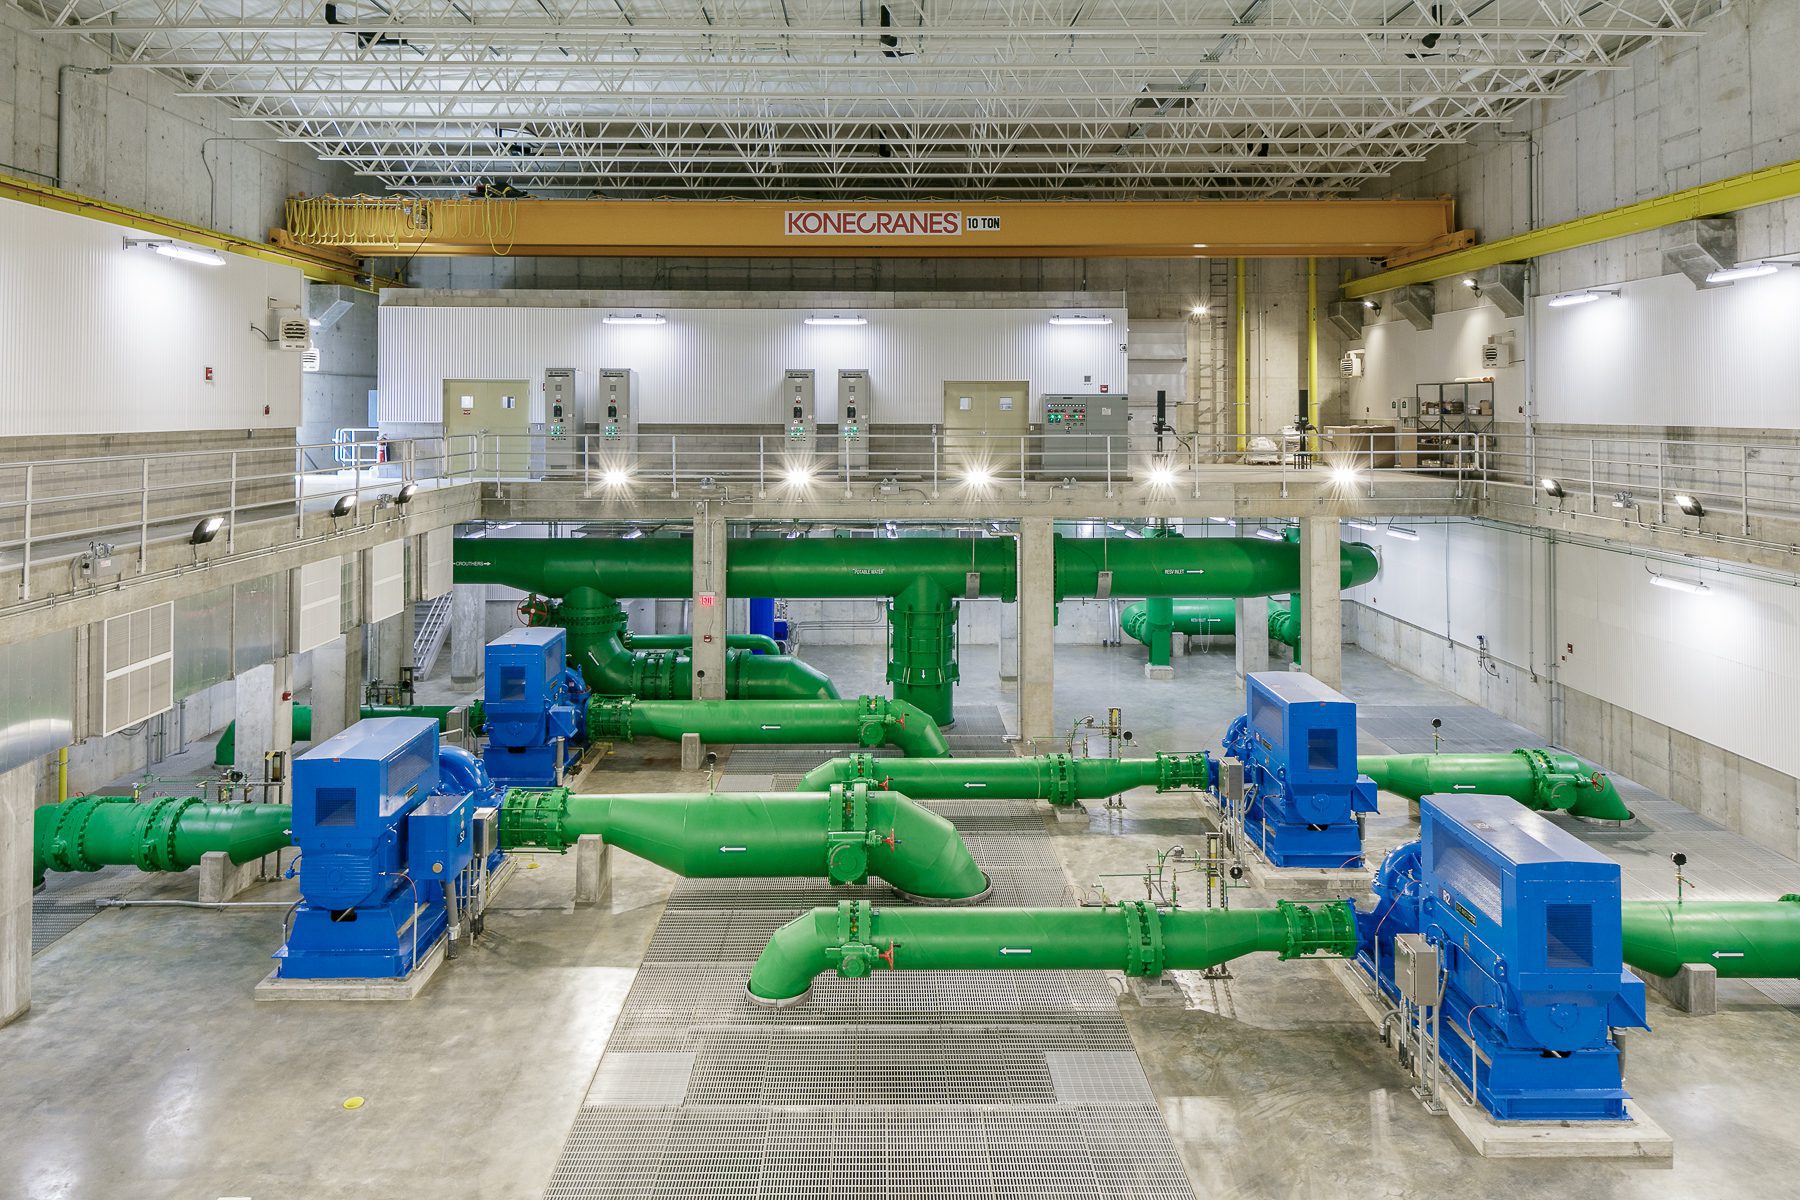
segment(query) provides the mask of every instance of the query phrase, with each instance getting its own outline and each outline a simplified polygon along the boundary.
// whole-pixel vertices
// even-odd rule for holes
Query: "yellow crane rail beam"
[[[1455,236],[1454,206],[1448,197],[1419,200],[1268,200],[843,203],[762,201],[592,200],[296,196],[287,205],[287,233],[293,243],[369,255],[442,255],[1090,257],[1388,256]]]
[[[1800,159],[1686,189],[1464,249],[1415,261],[1344,284],[1341,290],[1346,299],[1360,299],[1405,286],[1472,273],[1486,267],[1525,260],[1587,246],[1697,218],[1716,216],[1800,196]]]

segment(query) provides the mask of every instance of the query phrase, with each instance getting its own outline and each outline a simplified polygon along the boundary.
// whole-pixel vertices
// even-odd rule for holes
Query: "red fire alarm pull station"
[[[204,377],[205,381],[210,382],[214,381],[214,368],[209,366],[204,368]]]
[[[698,602],[700,607],[705,608],[711,608],[716,606],[716,594],[711,592],[703,592],[698,595]]]

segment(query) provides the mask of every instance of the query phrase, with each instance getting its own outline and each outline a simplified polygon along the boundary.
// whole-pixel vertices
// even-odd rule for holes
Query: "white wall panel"
[[[1390,320],[1369,326],[1364,330],[1365,375],[1350,382],[1350,413],[1359,420],[1392,421],[1391,400],[1414,396],[1417,384],[1494,374],[1497,417],[1516,421],[1524,401],[1525,364],[1488,371],[1481,368],[1481,347],[1488,337],[1511,332],[1520,347],[1523,319],[1508,319],[1489,303],[1477,307],[1438,313],[1431,329],[1420,331],[1404,320]],[[1321,375],[1336,370],[1336,364],[1321,363]]]
[[[398,539],[371,548],[364,552],[363,575],[365,582],[364,620],[372,623],[397,615],[402,611],[405,599],[404,563],[404,542]]]
[[[300,566],[291,573],[295,593],[291,609],[295,626],[290,643],[293,652],[298,653],[313,649],[337,638],[341,631],[343,560],[336,557]]]
[[[420,539],[423,563],[419,599],[430,600],[450,593],[454,582],[453,573],[454,530],[450,526],[426,532]]]
[[[1726,287],[1697,290],[1684,276],[1668,275],[1623,285],[1620,296],[1574,307],[1549,309],[1547,299],[1538,301],[1537,383],[1539,420],[1549,423],[1658,425],[1800,429],[1800,292],[1800,269],[1789,268],[1767,277],[1743,280]]]
[[[227,253],[225,265],[213,268],[125,247],[122,227],[0,199],[0,388],[0,437],[219,429],[296,427],[300,416],[300,354],[275,349],[249,326],[268,328],[271,305],[300,305],[302,280],[299,270]]]
[[[874,423],[940,424],[945,379],[1027,379],[1033,386],[1034,420],[1039,394],[1125,389],[1127,379],[1125,312],[1109,309],[1110,326],[1050,326],[1047,309],[864,309],[869,324],[857,327],[806,326],[804,309],[670,309],[662,326],[607,326],[604,309],[430,307],[408,304],[380,309],[380,419],[385,423],[429,423],[441,420],[441,381],[446,378],[527,378],[533,381],[532,420],[541,420],[543,369],[552,365],[580,368],[582,397],[591,402],[600,368],[635,368],[641,424],[767,424],[779,421],[778,386],[784,370],[807,367],[816,371],[819,420],[836,420],[835,380],[838,369],[870,370]]]

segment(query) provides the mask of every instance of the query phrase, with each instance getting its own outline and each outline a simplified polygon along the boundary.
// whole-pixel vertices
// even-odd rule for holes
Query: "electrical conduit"
[[[1167,969],[1204,969],[1250,953],[1274,952],[1284,960],[1314,954],[1348,957],[1356,952],[1354,916],[1347,902],[1304,907],[1283,901],[1272,909],[1160,910],[1143,902],[1101,907],[973,910],[878,908],[862,900],[812,910],[775,932],[753,968],[747,989],[752,1001],[785,1008],[806,998],[815,977],[830,970],[851,979],[889,970],[1122,970],[1130,976],[1157,976]]]
[[[611,845],[689,878],[776,877],[825,877],[835,884],[860,884],[871,876],[884,880],[912,901],[973,903],[986,898],[992,887],[951,823],[897,793],[871,790],[863,783],[812,793],[751,793],[612,795],[572,795],[566,789],[514,790],[506,795],[501,814],[501,843],[509,849],[534,847],[565,851],[583,834],[597,834]]]

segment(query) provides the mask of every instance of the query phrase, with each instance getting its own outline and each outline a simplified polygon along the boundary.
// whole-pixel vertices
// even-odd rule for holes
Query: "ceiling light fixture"
[[[1698,580],[1692,580],[1661,574],[1646,567],[1652,585],[1689,594],[1703,594],[1711,590],[1705,583]]]
[[[1049,318],[1049,323],[1053,325],[1093,325],[1104,326],[1113,324],[1112,317],[1104,315],[1065,315],[1059,314]]]
[[[1420,536],[1414,529],[1390,525],[1385,529],[1388,535],[1404,541],[1416,542],[1420,541]]]
[[[1286,537],[1281,530],[1264,527],[1256,530],[1254,536],[1265,540],[1276,541],[1285,541]]]
[[[810,326],[863,326],[868,324],[867,319],[861,316],[846,316],[832,315],[828,316],[810,315],[804,319],[803,323]]]
[[[1765,276],[1776,273],[1779,268],[1777,264],[1766,262],[1760,262],[1720,270],[1709,273],[1705,278],[1707,283],[1714,284],[1732,283],[1740,280]]]
[[[1378,526],[1375,522],[1360,518],[1345,518],[1345,524],[1352,528],[1364,531],[1368,531],[1372,532],[1377,530]]]
[[[126,249],[146,248],[166,257],[197,264],[211,266],[221,266],[225,264],[225,257],[216,250],[191,246],[165,239],[126,237],[123,242]]]
[[[658,326],[666,324],[666,317],[661,314],[646,314],[642,313],[628,314],[620,314],[608,313],[603,319],[603,323],[609,325],[631,325]]]
[[[1547,303],[1550,308],[1562,308],[1589,304],[1605,298],[1616,297],[1620,294],[1617,290],[1597,289],[1588,289],[1554,296]]]

